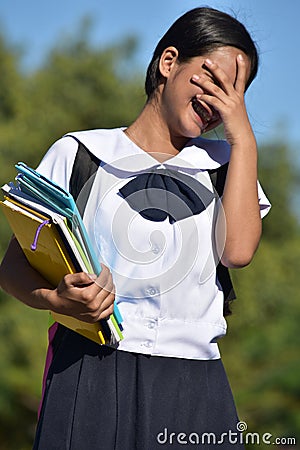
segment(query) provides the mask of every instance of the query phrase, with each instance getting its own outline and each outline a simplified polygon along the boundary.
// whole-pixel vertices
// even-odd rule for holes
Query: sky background
[[[300,111],[299,107],[300,55],[300,0],[209,0],[205,2],[192,0],[131,0],[126,1],[114,0],[53,0],[49,2],[34,0],[0,0],[0,26],[9,43],[21,46],[24,52],[23,64],[27,71],[38,67],[47,58],[47,52],[67,34],[74,34],[79,28],[81,20],[88,15],[95,21],[90,35],[93,43],[100,46],[120,42],[125,35],[136,35],[139,40],[137,55],[137,62],[142,70],[146,70],[157,42],[175,19],[188,10],[198,6],[210,6],[235,15],[246,27],[258,45],[261,59],[259,74],[247,93],[246,98],[250,119],[259,142],[288,138],[288,142],[296,148],[300,143]]]

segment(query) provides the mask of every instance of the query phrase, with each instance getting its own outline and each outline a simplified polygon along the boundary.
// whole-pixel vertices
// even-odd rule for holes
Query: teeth
[[[205,121],[209,121],[211,119],[211,115],[208,112],[196,99],[197,98],[193,98],[192,101],[192,106],[195,111],[200,117],[202,119]]]

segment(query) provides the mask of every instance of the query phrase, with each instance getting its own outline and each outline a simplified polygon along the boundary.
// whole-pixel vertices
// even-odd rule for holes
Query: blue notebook
[[[64,216],[71,222],[72,230],[82,243],[87,252],[91,264],[96,275],[99,275],[101,271],[101,266],[98,261],[91,245],[83,222],[74,200],[71,194],[52,181],[43,176],[33,169],[29,167],[23,162],[19,162],[15,166],[19,173],[16,178],[20,185],[23,192],[49,206],[58,213]]]
[[[20,185],[21,191],[51,208],[56,212],[66,217],[70,222],[72,226],[72,230],[78,239],[82,242],[82,246],[86,251],[95,275],[99,275],[101,271],[101,266],[90,243],[90,241],[85,227],[75,202],[71,194],[55,183],[28,166],[22,161],[15,165],[18,172],[16,179]],[[121,329],[122,316],[115,302],[114,309],[114,316]]]

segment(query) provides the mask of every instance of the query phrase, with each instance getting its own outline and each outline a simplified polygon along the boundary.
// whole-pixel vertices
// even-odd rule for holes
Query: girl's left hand
[[[247,78],[247,67],[246,62],[243,56],[239,54],[237,57],[237,76],[234,86],[226,73],[214,62],[209,59],[205,59],[205,65],[212,74],[217,83],[216,85],[212,79],[204,75],[197,76],[193,77],[193,81],[203,89],[204,93],[197,94],[196,98],[201,102],[204,102],[217,111],[221,118],[224,128],[226,138],[230,145],[241,143],[248,136],[252,138],[254,137],[247,113],[244,99],[244,95]]]

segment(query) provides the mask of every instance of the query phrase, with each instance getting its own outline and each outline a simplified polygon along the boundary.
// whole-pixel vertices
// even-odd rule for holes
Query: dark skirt
[[[104,346],[100,346],[63,327],[60,325],[52,346],[54,353],[45,381],[45,390],[33,450],[141,450],[199,448],[207,449],[216,448],[244,448],[237,430],[238,419],[232,395],[221,360],[193,360],[165,357],[152,356],[115,350]]]

